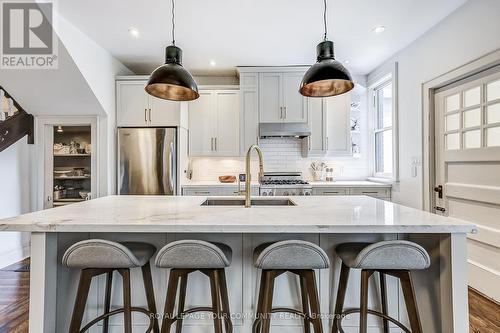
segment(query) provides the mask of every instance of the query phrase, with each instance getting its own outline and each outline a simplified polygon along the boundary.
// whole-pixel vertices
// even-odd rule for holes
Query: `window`
[[[393,98],[393,82],[391,76],[374,87],[372,91],[373,97],[373,106],[374,120],[373,125],[374,169],[374,177],[394,178],[394,144],[395,146],[393,125],[394,121]]]

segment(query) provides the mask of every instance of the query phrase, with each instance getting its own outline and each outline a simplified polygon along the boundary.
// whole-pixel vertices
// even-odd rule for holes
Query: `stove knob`
[[[274,192],[272,191],[273,190],[269,191],[268,195],[270,196],[274,196]]]
[[[283,192],[283,196],[289,196],[289,192],[288,191],[284,191],[286,192]]]
[[[298,195],[301,196],[305,195],[304,194],[303,190],[302,192],[301,190]]]
[[[306,192],[305,193],[306,196],[310,196],[311,194],[312,193],[308,191]]]
[[[266,196],[269,194],[266,192],[264,192],[263,191],[262,196]]]
[[[295,196],[297,194],[294,192],[290,192],[291,197],[292,196]]]

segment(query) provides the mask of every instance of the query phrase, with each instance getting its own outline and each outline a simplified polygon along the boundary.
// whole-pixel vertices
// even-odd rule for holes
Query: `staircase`
[[[26,135],[28,136],[27,140],[29,144],[34,144],[34,117],[26,112],[15,100],[11,95],[0,86],[0,152],[1,152],[22,138]]]

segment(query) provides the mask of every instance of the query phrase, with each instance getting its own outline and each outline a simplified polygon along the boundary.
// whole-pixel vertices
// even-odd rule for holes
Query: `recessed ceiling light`
[[[139,37],[140,34],[138,29],[134,27],[132,27],[128,29],[129,34],[133,37],[135,38]]]
[[[386,29],[386,27],[382,25],[377,25],[379,26],[376,26],[371,30],[376,33],[381,33],[385,31]]]
[[[348,64],[351,62],[348,60],[346,60],[345,59],[344,64]]]
[[[62,126],[58,126],[57,128],[57,132],[59,133],[63,133],[63,131]]]
[[[211,60],[210,63],[211,66],[214,67],[216,66],[216,62],[213,60]]]

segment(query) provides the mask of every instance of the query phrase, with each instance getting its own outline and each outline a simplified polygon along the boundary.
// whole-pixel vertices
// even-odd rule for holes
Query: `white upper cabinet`
[[[188,108],[189,116],[189,154],[193,156],[203,156],[212,154],[214,146],[214,142],[215,130],[213,124],[213,119],[215,116],[213,105],[212,91],[199,91],[200,95],[199,98],[193,101],[189,102]]]
[[[259,79],[259,98],[260,120],[261,123],[275,123],[283,121],[283,108],[281,100],[282,90],[281,73],[261,73]]]
[[[259,78],[259,111],[261,123],[307,123],[307,103],[306,98],[299,94],[299,88],[303,74],[302,70],[299,72],[270,72],[260,73]]]
[[[294,72],[290,73],[282,73],[282,96],[283,116],[283,121],[287,123],[303,123],[307,122],[307,98],[301,95],[299,91],[300,84],[304,73],[300,72],[297,73]]]
[[[326,127],[327,140],[326,145],[328,154],[335,155],[352,155],[352,145],[350,131],[350,115],[351,93],[344,93],[344,94],[331,97],[325,98],[326,118],[327,122]]]
[[[308,98],[309,114],[309,123],[311,135],[303,140],[303,156],[325,155],[340,156],[352,154],[350,130],[350,105],[351,97],[349,92],[338,96],[323,98]]]
[[[251,145],[258,144],[259,130],[259,109],[258,86],[259,77],[258,73],[240,73],[240,113],[241,117],[240,124],[241,131],[240,136],[241,140],[240,145],[240,154],[242,155],[246,154],[247,150]]]
[[[170,126],[181,126],[181,102],[164,100],[148,95],[144,89],[147,81],[141,80],[125,80],[116,82],[117,96],[117,127],[130,127],[137,126],[141,127]]]
[[[204,90],[200,92],[200,98],[194,101],[189,102],[188,108],[189,116],[189,156],[238,156],[240,148],[240,131],[239,108],[240,102],[238,90]]]

